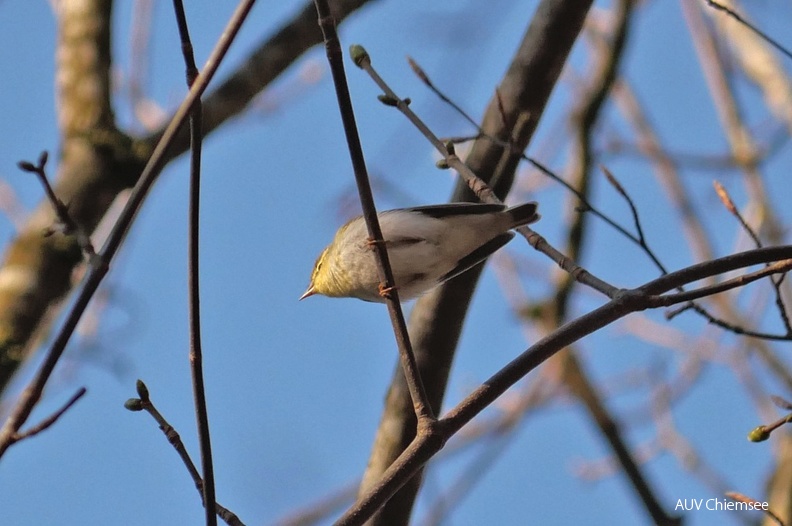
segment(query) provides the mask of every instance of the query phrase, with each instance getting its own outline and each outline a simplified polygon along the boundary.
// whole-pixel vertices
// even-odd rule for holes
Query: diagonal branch
[[[792,245],[751,250],[695,265],[670,273],[634,289],[626,290],[607,303],[563,325],[538,341],[475,389],[438,421],[439,427],[446,440],[455,434],[525,376],[568,346],[626,316],[656,306],[659,296],[678,287],[712,276],[758,264],[769,263],[792,258]],[[377,510],[392,498],[400,488],[407,484],[442,447],[443,441],[428,440],[426,436],[419,434],[385,471],[378,481],[360,495],[358,500],[335,524],[342,525],[362,524],[373,516]],[[672,517],[667,524],[676,524]]]

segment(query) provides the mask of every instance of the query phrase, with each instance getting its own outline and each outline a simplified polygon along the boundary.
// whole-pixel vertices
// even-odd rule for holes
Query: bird
[[[453,203],[387,210],[377,214],[399,298],[403,300],[414,299],[442,283],[464,272],[491,255],[514,237],[512,229],[538,221],[537,202],[530,202],[511,207],[493,203]],[[362,216],[358,216],[339,228],[330,244],[321,252],[314,265],[308,287],[299,300],[318,294],[330,297],[349,297],[371,302],[385,303],[389,295],[382,285],[379,276],[373,241],[369,237],[366,224]]]

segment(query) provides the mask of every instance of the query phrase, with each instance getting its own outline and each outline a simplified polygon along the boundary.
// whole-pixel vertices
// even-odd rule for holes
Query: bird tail
[[[512,222],[511,228],[515,228],[535,222],[539,220],[541,216],[537,212],[538,204],[535,202],[530,202],[512,207],[505,211],[510,215]]]

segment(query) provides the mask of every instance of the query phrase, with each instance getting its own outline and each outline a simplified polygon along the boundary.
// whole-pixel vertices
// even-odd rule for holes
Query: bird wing
[[[506,206],[502,204],[492,203],[475,203],[460,202],[456,203],[450,203],[424,206],[402,209],[403,211],[416,212],[435,218],[442,218],[459,215],[482,214],[486,214],[505,210]]]
[[[401,235],[403,236],[395,235],[389,235],[385,241],[385,244],[388,250],[396,249],[411,246],[420,243],[434,243],[424,237]]]
[[[514,233],[510,232],[506,232],[497,236],[475,249],[467,255],[461,258],[455,267],[442,276],[438,281],[440,283],[452,278],[460,274],[486,258],[502,247],[514,237]]]

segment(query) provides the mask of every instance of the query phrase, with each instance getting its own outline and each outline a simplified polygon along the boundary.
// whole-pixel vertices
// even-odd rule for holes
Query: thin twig
[[[516,148],[509,142],[501,140],[487,133],[455,102],[435,85],[421,67],[412,59],[408,58],[411,67],[416,74],[436,96],[448,104],[477,129],[478,133],[475,137],[457,137],[446,139],[453,143],[461,142],[482,137],[518,156],[550,179],[556,182],[575,195],[580,201],[585,212],[592,213],[629,240],[645,250],[645,246],[641,242],[640,238],[630,232],[595,206],[579,191],[545,165]],[[651,254],[647,254],[657,264],[659,260]],[[659,268],[664,271],[662,264]]]
[[[633,200],[621,184],[607,167],[600,164],[600,168],[607,180],[622,197],[627,203],[630,209],[633,219],[633,223],[636,229],[636,233],[639,242],[643,247],[646,243],[639,215],[638,210]]]
[[[503,141],[486,133],[458,104],[454,102],[431,81],[423,69],[412,59],[408,59],[411,67],[418,77],[442,100],[448,103],[479,131],[475,138],[484,137],[490,141],[508,150],[530,164],[546,176],[560,184],[579,199],[584,211],[593,214],[643,250],[663,274],[668,271],[645,242],[640,227],[640,222],[636,223],[639,231],[639,236],[630,232],[592,204],[585,195],[542,163],[515,148],[510,142]],[[444,156],[448,152],[438,147],[438,143],[446,145],[427,133],[431,134],[427,127],[415,125]],[[396,104],[397,108],[403,111],[414,125],[420,119],[412,113],[409,107]],[[557,254],[550,254],[537,247],[537,249],[554,259],[563,269],[568,271],[575,277],[576,273],[560,261]],[[608,288],[604,283],[600,283],[594,288],[612,297],[618,291],[614,288]],[[374,80],[392,97],[397,97],[383,80],[377,76]],[[465,141],[468,137],[448,139],[451,143]],[[466,177],[476,176],[470,172]],[[484,185],[483,181],[479,186]],[[576,274],[581,276],[585,274]]]
[[[45,430],[50,427],[84,395],[86,394],[87,390],[85,387],[81,387],[61,408],[44,420],[35,426],[23,432],[17,434],[14,438],[14,443],[33,436]]]
[[[157,176],[165,164],[167,149],[175,139],[179,130],[187,118],[193,105],[209,84],[256,0],[241,0],[203,69],[167,127],[143,170],[103,248],[94,260],[98,263],[92,265],[85,278],[83,285],[39,369],[22,393],[16,405],[0,430],[0,458],[5,453],[13,436],[25,422],[40,398],[44,388],[89,302],[109,269],[109,265],[120,247],[140,207]]]
[[[190,112],[190,140],[191,144],[189,198],[188,284],[190,343],[189,359],[203,474],[203,491],[202,495],[207,526],[214,526],[218,523],[215,508],[216,497],[210,433],[203,370],[203,358],[201,338],[199,261],[200,257],[200,196],[202,133],[202,103],[199,97]],[[186,70],[186,78],[188,89],[192,86],[199,73],[195,61],[183,4],[181,0],[173,0],[177,23]]]
[[[333,18],[326,0],[315,0],[320,26],[323,32],[328,60],[333,78],[338,102],[364,217],[377,262],[378,271],[387,304],[404,371],[418,422],[418,432],[426,431],[436,419],[430,405],[420,376],[410,340],[387,253],[387,248],[383,238],[372,193],[345,75],[341,49]]]
[[[759,279],[781,273],[789,272],[792,268],[792,260],[783,260],[768,264],[763,269],[714,284],[697,289],[661,296],[662,300],[660,304],[668,301],[668,305],[675,304],[685,301],[691,301],[741,287]],[[787,334],[773,339],[788,340],[792,340],[792,335]]]
[[[46,230],[45,235],[50,235],[56,232],[61,232],[65,235],[69,235],[74,234],[79,246],[88,257],[90,261],[96,254],[89,237],[82,228],[78,225],[69,212],[68,206],[59,199],[55,193],[47,177],[45,168],[48,158],[48,152],[44,151],[40,155],[36,165],[27,161],[19,161],[18,166],[21,170],[35,174],[43,187],[48,200],[54,209],[57,219],[57,223]]]
[[[158,410],[151,400],[149,391],[143,380],[137,380],[136,387],[139,398],[130,398],[124,404],[125,408],[133,412],[146,411],[156,422],[168,441],[176,451],[187,469],[201,497],[205,494],[204,483],[199,472],[191,458],[178,432],[164,417]],[[244,526],[243,522],[232,512],[218,503],[214,502],[215,513],[228,524],[234,526]]]
[[[660,294],[679,287],[708,277],[725,273],[755,265],[778,262],[792,258],[792,245],[782,245],[744,251],[689,266],[681,270],[675,271],[660,277],[640,288],[642,292],[649,294]]]
[[[627,79],[621,77],[613,86],[611,96],[627,121],[632,127],[637,138],[637,150],[652,162],[657,179],[666,192],[669,201],[681,217],[682,229],[687,238],[695,260],[705,260],[714,257],[709,237],[703,225],[701,214],[694,205],[684,182],[680,176],[678,169],[679,159],[673,159],[661,142],[650,119]]]
[[[748,436],[748,439],[753,442],[760,442],[769,439],[771,433],[785,424],[792,424],[792,412],[772,423],[758,426],[751,431]]]
[[[407,60],[410,67],[419,79],[434,93],[444,102],[450,106],[471,125],[479,131],[479,135],[471,139],[473,139],[484,136],[482,131],[477,121],[458,104],[436,87],[424,70],[412,57],[408,56]],[[503,110],[500,115],[503,115]]]
[[[736,12],[728,7],[713,0],[706,0],[708,5],[711,7],[726,13],[737,21],[750,29],[778,50],[792,60],[792,52],[779,43],[774,39],[749,22]]]
[[[763,245],[757,233],[750,226],[736,207],[728,192],[722,184],[715,180],[714,184],[716,192],[724,205],[729,212],[736,217],[742,227],[748,234],[757,248],[761,248]],[[775,303],[780,317],[788,335],[792,336],[792,325],[789,318],[788,311],[783,298],[781,287],[785,278],[786,274],[782,274],[779,276],[773,276],[771,280],[773,284],[775,292]]]
[[[769,439],[771,433],[780,427],[786,424],[792,424],[792,412],[770,424],[761,425],[753,429],[748,435],[748,439],[753,442],[760,442]],[[784,410],[788,411],[792,410],[792,403],[778,396],[770,396],[775,405]]]
[[[781,294],[780,285],[784,278],[786,271],[775,270],[763,275],[770,276],[776,292],[776,301],[782,320],[787,331],[785,335],[780,335],[759,331],[754,331],[724,320],[713,315],[706,308],[691,300],[710,296],[715,293],[733,288],[734,287],[728,284],[721,288],[720,285],[713,285],[710,292],[704,292],[704,288],[692,293],[687,293],[680,287],[678,297],[689,297],[691,301],[684,306],[666,313],[666,319],[670,320],[682,312],[690,310],[705,318],[707,322],[733,333],[767,340],[784,341],[792,339],[792,330]],[[627,201],[632,211],[639,239],[640,246],[664,274],[669,273],[645,241],[638,212],[628,194],[608,171],[603,168],[609,181]],[[728,209],[737,215],[741,223],[752,235],[753,239],[758,242],[758,238],[739,214],[733,204],[725,193],[725,190],[716,183],[716,190],[723,201],[725,194],[728,201],[724,201]],[[756,247],[761,248],[761,242]]]
[[[716,193],[728,212],[735,216],[743,229],[749,236],[757,248],[762,248],[762,243],[756,232],[750,226],[744,218],[737,208],[728,192],[720,182],[714,181],[713,183]]]
[[[444,158],[448,167],[454,169],[482,202],[493,203],[502,203],[490,186],[476,175],[454,152],[447,144],[442,142],[410,108],[408,103],[403,99],[399,98],[386,82],[377,72],[373,66],[369,54],[360,46],[353,46],[353,57],[358,66],[369,74],[372,79],[384,92],[389,105],[397,107],[410,121],[432,144]],[[536,249],[553,259],[561,268],[570,273],[574,279],[595,289],[610,297],[614,297],[618,293],[618,289],[584,270],[549,244],[544,238],[527,226],[522,226],[516,230]]]
[[[786,334],[781,335],[748,329],[738,325],[730,323],[712,315],[695,303],[688,303],[665,313],[665,319],[670,320],[686,311],[691,310],[704,317],[707,323],[717,326],[725,330],[738,335],[773,341],[790,341],[790,336]]]

